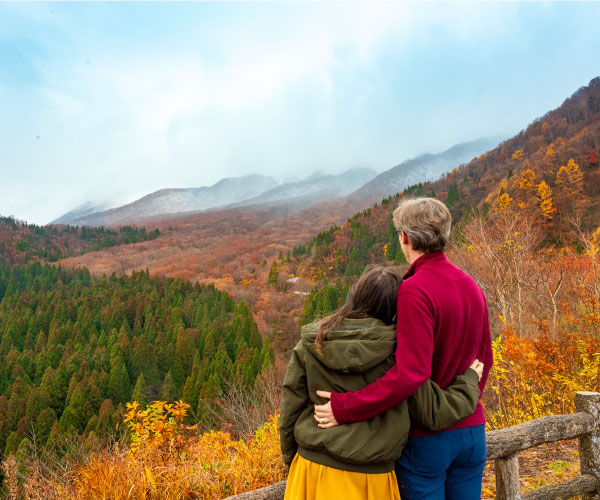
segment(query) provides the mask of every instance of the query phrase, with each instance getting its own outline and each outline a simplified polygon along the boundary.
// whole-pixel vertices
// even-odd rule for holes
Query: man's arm
[[[397,333],[396,364],[382,377],[363,389],[350,393],[331,393],[331,409],[336,420],[339,424],[367,419],[384,412],[411,396],[431,375],[433,351],[433,333],[435,323],[431,306],[422,296],[408,292],[403,292],[401,287],[397,299]]]

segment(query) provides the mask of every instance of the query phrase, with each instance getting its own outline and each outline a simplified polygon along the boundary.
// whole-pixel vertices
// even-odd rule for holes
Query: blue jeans
[[[482,477],[487,454],[484,425],[442,432],[426,437],[410,436],[401,456],[396,462],[396,473],[402,500],[477,500],[481,498]]]

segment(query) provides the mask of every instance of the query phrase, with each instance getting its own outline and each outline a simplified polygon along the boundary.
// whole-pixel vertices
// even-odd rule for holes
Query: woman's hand
[[[481,380],[483,373],[484,364],[477,359],[475,359],[469,368],[473,369],[478,375],[479,379],[480,380]]]

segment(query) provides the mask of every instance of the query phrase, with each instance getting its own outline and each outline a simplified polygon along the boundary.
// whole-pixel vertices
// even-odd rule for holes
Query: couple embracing
[[[433,198],[418,198],[402,202],[392,215],[401,246],[410,268],[403,276],[393,267],[369,266],[354,285],[345,304],[330,316],[302,328],[301,339],[293,351],[284,382],[281,408],[280,431],[283,460],[290,468],[285,500],[459,500],[479,500],[486,453],[484,425],[485,421],[481,397],[492,362],[491,343],[487,305],[483,293],[471,277],[448,261],[444,253],[450,235],[451,215],[444,204]]]

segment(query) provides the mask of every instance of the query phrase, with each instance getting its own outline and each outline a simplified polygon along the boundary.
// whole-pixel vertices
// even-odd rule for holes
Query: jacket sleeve
[[[293,351],[285,376],[282,389],[279,429],[282,454],[282,458],[285,464],[289,467],[293,460],[297,450],[297,444],[294,437],[294,430],[295,424],[300,414],[307,406],[309,399],[305,367],[299,352],[301,348],[300,342]]]
[[[450,386],[443,390],[433,381],[429,380],[413,395],[407,400],[411,419],[426,429],[437,431],[450,427],[473,413],[480,397],[480,391],[478,386],[479,378],[477,374],[473,369],[469,368],[462,374],[455,378]]]

